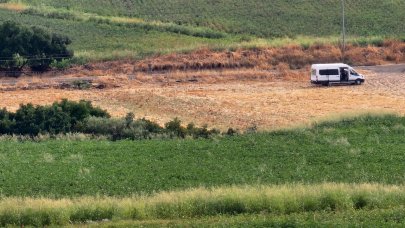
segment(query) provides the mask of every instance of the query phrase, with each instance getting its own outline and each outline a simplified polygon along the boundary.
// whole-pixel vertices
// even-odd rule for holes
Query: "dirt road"
[[[405,114],[405,65],[392,65],[373,67],[358,67],[359,71],[366,75],[366,83],[361,86],[343,86],[321,87],[310,85],[307,81],[287,80],[275,77],[274,73],[250,70],[239,70],[223,72],[214,71],[177,73],[155,76],[142,75],[132,80],[128,79],[126,75],[114,76],[119,79],[120,87],[100,90],[95,89],[87,90],[73,90],[51,89],[6,91],[0,92],[0,107],[6,107],[11,110],[17,109],[20,103],[49,104],[57,100],[64,98],[75,100],[86,99],[101,107],[106,109],[115,116],[122,116],[131,111],[138,117],[144,117],[157,121],[162,124],[177,116],[185,122],[193,122],[199,125],[207,124],[211,127],[217,127],[223,129],[230,127],[244,129],[251,126],[257,126],[261,129],[271,129],[296,125],[331,116],[350,113],[373,112],[393,112]]]

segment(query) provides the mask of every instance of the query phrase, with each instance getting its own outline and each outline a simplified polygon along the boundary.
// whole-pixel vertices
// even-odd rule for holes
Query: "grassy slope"
[[[201,38],[173,33],[146,29],[141,27],[119,26],[115,24],[98,23],[86,21],[73,21],[69,15],[66,20],[30,15],[21,15],[0,9],[0,22],[8,19],[19,21],[27,25],[41,25],[47,27],[52,31],[69,35],[73,40],[72,48],[76,51],[76,56],[91,60],[107,60],[121,58],[142,58],[151,54],[189,51],[204,47],[215,49],[232,49],[238,47],[259,47],[295,43],[307,45],[317,42],[337,43],[339,39],[340,29],[339,3],[331,0],[325,1],[304,1],[299,3],[281,0],[271,1],[253,0],[255,1],[233,0],[210,1],[204,0],[173,0],[169,2],[162,0],[141,1],[137,0],[119,1],[97,0],[83,0],[61,1],[42,0],[24,1],[10,0],[7,2],[24,2],[29,6],[52,15],[59,11],[65,14],[101,16],[105,19],[121,21],[127,23],[135,20],[158,21],[180,24],[180,28],[187,24],[187,29],[196,30],[208,28],[227,33],[226,37],[215,39]],[[348,0],[348,31],[349,39],[360,39],[364,42],[372,42],[376,39],[380,40],[386,37],[405,37],[405,27],[401,21],[405,21],[405,1],[384,1]],[[111,18],[118,15],[123,18]],[[293,40],[284,37],[294,37]],[[274,37],[283,37],[275,40]],[[263,39],[255,38],[257,35]]]
[[[0,192],[7,196],[71,196],[100,194],[122,196],[129,195],[133,193],[180,189],[199,186],[217,186],[239,184],[275,184],[301,182],[305,183],[340,182],[356,183],[371,182],[398,184],[405,183],[404,173],[405,129],[405,118],[388,117],[382,118],[363,117],[355,121],[346,121],[335,123],[323,124],[315,128],[247,135],[213,140],[200,140],[146,141],[135,142],[127,141],[115,142],[99,141],[71,142],[67,141],[27,142],[23,143],[6,141],[0,143]]]
[[[73,41],[71,48],[75,50],[77,56],[95,59],[105,59],[128,56],[133,57],[141,57],[153,53],[168,53],[194,49],[206,45],[216,44],[220,45],[221,40],[201,38],[164,32],[154,31],[148,31],[138,28],[128,28],[105,24],[100,24],[92,22],[73,21],[69,20],[53,19],[37,16],[22,14],[0,9],[0,21],[10,20],[17,21],[26,25],[39,25],[47,27],[51,31],[63,34],[67,34]]]
[[[266,37],[277,36],[295,35],[324,36],[340,34],[340,1],[331,0],[323,1],[318,0],[298,1],[272,0],[274,1],[254,0],[250,1],[240,0],[173,0],[169,1],[163,0],[150,0],[146,1],[136,0],[123,0],[117,1],[97,0],[95,5],[95,0],[74,0],[70,1],[58,0],[26,0],[25,2],[34,5],[44,5],[95,13],[104,15],[137,17],[152,20],[168,21],[183,24],[206,26],[219,30],[237,33],[248,33]],[[404,34],[404,26],[402,22],[405,21],[405,1],[355,0],[346,0],[347,7],[348,25],[349,34],[365,36],[370,35],[393,35]]]

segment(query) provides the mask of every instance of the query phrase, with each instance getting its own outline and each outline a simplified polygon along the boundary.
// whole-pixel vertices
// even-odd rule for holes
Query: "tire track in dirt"
[[[367,67],[362,67],[359,69],[367,71],[367,82],[365,85],[369,90],[373,90],[377,92],[383,92],[393,94],[391,95],[405,96],[405,64],[400,64],[396,65],[377,66]]]

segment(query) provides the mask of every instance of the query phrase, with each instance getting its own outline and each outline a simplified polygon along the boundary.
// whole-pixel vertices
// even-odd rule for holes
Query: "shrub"
[[[105,111],[98,108],[93,107],[91,103],[86,101],[75,102],[66,100],[62,100],[60,103],[56,102],[50,106],[33,106],[32,104],[20,105],[20,108],[15,113],[11,113],[4,109],[0,111],[0,134],[17,134],[35,136],[41,133],[46,133],[55,134],[72,132],[80,126],[84,120],[90,116],[109,118],[109,114]]]
[[[81,130],[85,132],[86,133],[88,133],[96,135],[108,135],[112,136],[115,140],[122,138],[122,136],[123,132],[126,127],[126,125],[125,120],[121,119],[113,119],[98,117],[91,116],[85,120],[85,124]]]
[[[216,129],[209,129],[206,125],[200,128],[191,123],[185,128],[181,125],[181,121],[177,118],[165,124],[165,129],[156,123],[144,118],[135,120],[135,114],[129,113],[123,118],[110,118],[110,115],[104,110],[92,106],[91,102],[85,101],[74,102],[65,99],[60,102],[56,102],[49,106],[35,106],[31,104],[21,105],[15,113],[9,112],[5,109],[0,110],[0,135],[15,135],[41,141],[44,135],[48,138],[60,137],[60,135],[73,133],[83,133],[98,137],[102,136],[115,140],[127,139],[136,140],[173,137],[178,138],[184,138],[189,135],[195,138],[209,138],[222,132]]]
[[[113,140],[128,139],[137,140],[146,139],[150,139],[159,134],[164,133],[162,128],[157,124],[150,121],[144,119],[134,120],[133,118],[133,114],[129,113],[125,118],[117,119],[111,119],[99,117],[94,117],[94,116],[87,118],[81,130],[85,133],[96,135],[105,135],[109,136]]]
[[[5,108],[0,110],[0,134],[7,134],[12,131],[10,130],[14,127],[12,126],[16,123],[12,120],[12,116],[10,116],[10,114]]]
[[[239,131],[235,129],[231,128],[228,128],[227,133],[226,131],[226,135],[231,136],[233,136],[239,134]]]
[[[9,60],[4,60],[1,64],[0,66],[6,69],[7,69],[12,72],[17,71],[21,71],[21,70],[27,63],[27,59],[21,56],[17,53],[16,53],[14,54],[13,54],[11,59]]]
[[[125,118],[126,124],[128,128],[133,122],[135,117],[134,113],[130,112],[129,114],[128,112]]]
[[[55,59],[53,59],[52,63],[50,65],[51,68],[54,68],[60,70],[64,70],[69,68],[72,64],[71,59],[66,59],[64,58],[59,61]]]
[[[76,80],[72,82],[71,86],[76,89],[83,90],[90,89],[91,87],[92,86],[90,81],[86,80]]]
[[[183,138],[185,138],[186,134],[186,130],[182,125],[181,127],[181,122],[177,117],[171,121],[167,122],[165,125],[166,130],[168,133],[173,134],[178,137]]]
[[[68,37],[56,34],[52,34],[43,28],[37,27],[26,27],[12,21],[5,21],[0,27],[0,58],[4,60],[0,62],[0,70],[15,71],[19,71],[26,65],[35,71],[46,71],[54,60],[59,61],[73,57],[73,52],[68,50],[67,46],[72,42]]]
[[[208,139],[209,138],[213,135],[216,135],[220,133],[220,131],[216,129],[213,129],[209,130],[207,125],[202,126],[201,128],[195,127],[196,126],[192,123],[189,123],[187,127],[187,134],[193,137],[194,138],[204,138]]]

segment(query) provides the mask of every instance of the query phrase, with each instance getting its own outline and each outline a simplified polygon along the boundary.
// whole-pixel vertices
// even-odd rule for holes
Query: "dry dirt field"
[[[150,75],[146,74],[97,77],[97,79],[113,86],[103,89],[76,90],[58,89],[19,89],[12,91],[0,90],[0,107],[5,107],[10,110],[16,110],[20,103],[49,104],[63,98],[75,100],[83,99],[92,101],[96,105],[108,110],[114,116],[122,116],[129,112],[134,112],[137,117],[146,117],[162,124],[178,116],[184,123],[193,122],[199,125],[208,124],[208,126],[223,129],[230,127],[242,129],[255,126],[262,130],[294,126],[335,115],[369,112],[393,112],[405,115],[405,65],[392,65],[376,67],[362,67],[357,69],[367,76],[366,83],[360,86],[334,86],[330,87],[312,86],[307,80],[307,71],[293,72],[293,76],[283,75],[278,72],[248,69],[244,70],[211,71],[156,74]],[[12,83],[23,86],[32,82],[41,83],[51,79],[37,79],[23,78]],[[6,79],[0,79],[3,87],[9,83]]]

